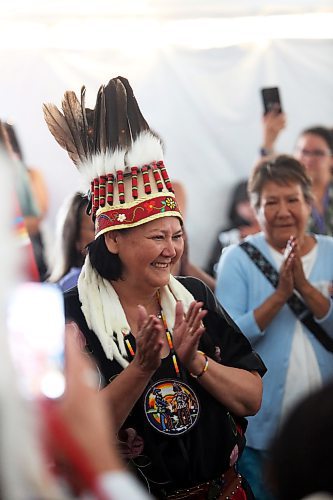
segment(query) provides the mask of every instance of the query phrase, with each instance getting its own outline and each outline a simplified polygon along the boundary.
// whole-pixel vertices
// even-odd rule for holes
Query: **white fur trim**
[[[80,187],[86,193],[90,188],[91,181],[97,177],[111,173],[116,174],[116,170],[129,171],[130,167],[136,166],[140,168],[145,165],[150,164],[153,162],[163,161],[163,148],[160,140],[149,131],[143,131],[133,143],[131,148],[127,151],[123,149],[118,149],[105,153],[100,153],[92,156],[90,160],[84,162],[78,165],[82,180]]]
[[[79,297],[82,305],[81,307],[89,328],[94,331],[100,341],[106,356],[111,360],[116,359],[124,369],[129,363],[126,359],[126,350],[124,344],[124,337],[122,331],[129,332],[129,327],[117,295],[110,283],[102,278],[92,267],[90,263],[89,255],[87,255],[78,282]],[[112,304],[112,318],[110,312],[110,304]],[[119,349],[115,341],[118,341]]]
[[[161,141],[149,131],[141,132],[137,139],[133,143],[131,149],[127,152],[126,159],[126,164],[131,167],[136,166],[141,167],[145,165],[150,164],[153,162],[163,161],[163,151]]]
[[[106,175],[110,173],[116,174],[116,170],[125,170],[125,150],[118,148],[111,152],[97,154],[92,156],[90,161],[87,161],[79,165],[79,170],[83,177],[88,188],[90,188],[90,183],[93,179],[102,175]]]

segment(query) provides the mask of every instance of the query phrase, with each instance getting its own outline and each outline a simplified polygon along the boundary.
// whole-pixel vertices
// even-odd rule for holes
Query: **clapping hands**
[[[190,305],[188,312],[185,315],[182,302],[177,302],[176,309],[175,323],[173,333],[173,341],[175,350],[179,359],[184,366],[190,371],[197,355],[197,352],[200,339],[205,330],[202,320],[207,315],[207,310],[202,310],[203,302],[198,302],[194,301]]]
[[[172,338],[174,348],[180,361],[189,371],[196,357],[200,339],[205,329],[202,322],[208,311],[202,309],[203,303],[194,301],[190,305],[188,312],[185,314],[182,302],[176,302],[175,317],[175,321]],[[134,358],[134,362],[140,365],[140,368],[145,371],[156,371],[160,365],[161,361],[161,351],[163,346],[165,333],[163,322],[157,317],[152,315],[148,316],[145,308],[139,305],[139,315],[138,332],[136,338],[136,353]]]
[[[139,304],[138,309],[139,320],[138,318],[138,331],[136,337],[136,353],[133,362],[139,365],[142,370],[147,372],[151,371],[152,372],[156,371],[160,365],[161,361],[161,352],[163,345],[163,339],[162,337],[164,330],[161,320],[155,316],[147,314],[146,308],[140,305]]]

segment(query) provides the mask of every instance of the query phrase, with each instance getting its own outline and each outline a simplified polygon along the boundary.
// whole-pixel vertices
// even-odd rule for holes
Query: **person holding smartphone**
[[[316,125],[305,129],[300,133],[296,141],[294,155],[305,167],[312,180],[312,184],[313,200],[311,204],[311,211],[308,229],[316,233],[321,234],[333,235],[333,181],[332,177],[333,167],[333,132],[330,128],[320,125]],[[275,142],[286,125],[286,114],[282,112],[279,104],[275,103],[272,110],[264,113],[262,122],[263,124],[263,140],[260,150],[260,156],[267,159],[276,155],[275,148]]]
[[[263,381],[264,386],[262,407],[258,413],[249,419],[247,445],[240,461],[240,470],[248,478],[257,500],[266,500],[271,498],[263,477],[263,467],[269,459],[268,451],[271,440],[290,411],[300,398],[319,387],[333,375],[333,304],[331,295],[333,276],[333,238],[308,232],[307,228],[311,211],[312,199],[311,180],[302,164],[292,157],[281,154],[274,159],[261,161],[255,168],[249,181],[250,199],[263,232],[245,238],[245,243],[228,247],[223,253],[218,266],[216,294],[218,299],[261,356],[269,370]]]

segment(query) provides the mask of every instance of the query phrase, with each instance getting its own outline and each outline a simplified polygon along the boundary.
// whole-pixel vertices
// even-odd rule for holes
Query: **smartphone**
[[[23,395],[28,399],[50,398],[54,399],[59,397],[63,394],[65,387],[64,364],[64,344],[65,326],[64,307],[62,294],[57,286],[45,283],[29,282],[18,285],[14,290],[9,298],[7,314],[7,323],[9,338],[9,344],[14,366],[17,372],[19,388]]]
[[[261,93],[264,110],[264,114],[266,114],[270,111],[274,110],[275,109],[278,113],[282,113],[282,108],[280,95],[279,88],[277,87],[267,87],[261,89]]]

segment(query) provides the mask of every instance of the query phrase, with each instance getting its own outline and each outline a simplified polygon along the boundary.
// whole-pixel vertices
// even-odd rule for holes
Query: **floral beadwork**
[[[165,203],[169,208],[174,209],[175,209],[177,205],[174,199],[170,198],[166,198],[165,202],[162,202],[162,204]]]
[[[166,195],[162,193],[158,195],[154,193],[149,200],[137,200],[129,204],[122,204],[121,207],[114,207],[97,214],[95,226],[96,226],[96,237],[110,228],[124,228],[146,222],[165,215],[174,215],[181,218],[181,215],[177,203],[172,194]]]

